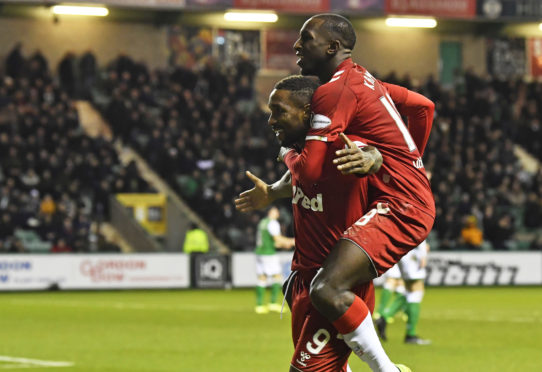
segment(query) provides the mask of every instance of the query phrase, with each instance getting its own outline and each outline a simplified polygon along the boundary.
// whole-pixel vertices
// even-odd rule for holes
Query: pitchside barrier
[[[33,290],[56,289],[129,289],[152,288],[187,288],[190,284],[188,256],[183,254],[170,254],[153,253],[149,254],[66,254],[32,255],[21,254],[17,255],[0,255],[0,290]]]
[[[165,288],[207,288],[254,287],[257,281],[255,270],[256,262],[254,253],[235,253],[231,255],[209,254],[195,254],[191,256],[180,254],[152,253],[148,254],[98,254],[0,255],[0,291],[21,290],[70,289],[142,289]],[[437,252],[429,253],[426,284],[433,286],[483,286],[506,285],[542,285],[542,252]],[[284,279],[289,275],[292,252],[278,253]],[[379,278],[374,281],[378,285],[383,281]]]
[[[426,284],[434,286],[465,286],[522,285],[542,285],[542,252],[438,252],[430,252],[428,259]],[[255,263],[255,255],[251,253],[234,253],[231,258],[232,264],[232,287],[251,287],[256,285],[256,275],[254,271]],[[284,279],[289,275],[292,253],[280,252],[279,255]],[[374,284],[381,285],[383,279],[377,278]]]

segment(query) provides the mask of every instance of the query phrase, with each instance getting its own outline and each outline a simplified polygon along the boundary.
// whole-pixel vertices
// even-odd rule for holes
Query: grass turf
[[[19,363],[5,361],[8,356],[53,361],[73,361],[73,366],[64,368],[27,366],[26,370],[125,372],[168,371],[251,372],[287,372],[293,348],[290,339],[290,316],[288,312],[281,321],[277,312],[258,316],[253,311],[254,293],[250,290],[216,291],[200,291],[71,292],[0,293],[0,371],[24,367]],[[399,320],[389,326],[386,348],[392,360],[409,365],[416,372],[454,372],[477,371],[492,372],[539,371],[542,365],[542,292],[539,288],[428,288],[422,307],[419,334],[434,341],[432,346],[403,345],[404,323]],[[354,372],[370,371],[356,356],[349,360]]]

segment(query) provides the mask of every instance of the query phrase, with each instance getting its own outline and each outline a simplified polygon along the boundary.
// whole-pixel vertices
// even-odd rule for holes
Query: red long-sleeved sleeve
[[[407,117],[408,121],[408,129],[421,155],[423,155],[428,140],[432,125],[434,114],[435,106],[433,102],[421,94],[411,91],[403,87],[387,83],[383,83],[387,89],[400,114]]]
[[[284,161],[291,173],[308,184],[312,184],[321,178],[324,166],[324,161],[326,154],[328,143],[315,140],[311,140],[306,142],[302,152],[298,153],[293,150],[287,153],[284,157]]]

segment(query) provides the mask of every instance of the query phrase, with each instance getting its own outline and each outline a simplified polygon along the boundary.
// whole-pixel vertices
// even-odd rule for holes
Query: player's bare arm
[[[291,197],[292,195],[291,176],[289,171],[285,173],[281,179],[272,184],[267,184],[249,171],[245,171],[247,176],[255,185],[252,189],[242,192],[234,202],[235,202],[236,209],[243,213],[247,213],[256,210],[265,208],[276,200],[283,198]]]
[[[340,133],[340,137],[347,146],[345,149],[336,152],[337,157],[332,162],[337,165],[337,168],[343,175],[354,174],[361,176],[373,174],[377,172],[382,164],[383,159],[378,149],[372,146],[368,146],[360,148],[343,133]]]
[[[295,239],[293,238],[287,237],[280,235],[278,235],[273,237],[275,245],[275,248],[279,249],[288,250],[294,247],[295,245]]]

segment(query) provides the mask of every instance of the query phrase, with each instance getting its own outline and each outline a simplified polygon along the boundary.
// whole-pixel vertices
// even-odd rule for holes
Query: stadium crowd
[[[104,115],[111,124],[117,136],[141,153],[155,171],[163,177],[212,228],[219,237],[236,250],[252,249],[256,234],[255,227],[259,219],[257,215],[248,216],[237,213],[233,205],[233,198],[250,185],[244,174],[244,170],[249,169],[270,181],[279,177],[286,167],[275,163],[278,147],[272,133],[266,128],[267,114],[257,106],[253,90],[255,68],[242,58],[237,65],[227,68],[213,60],[208,60],[200,71],[193,71],[179,67],[170,72],[160,71],[149,72],[146,67],[131,60],[126,56],[120,56],[107,67],[106,79],[101,83],[102,91],[111,98],[102,108]]]
[[[196,70],[179,67],[155,71],[123,54],[107,65],[99,78],[92,52],[78,58],[68,53],[58,67],[58,86],[49,75],[46,59],[38,51],[30,58],[10,54],[6,61],[6,72],[0,87],[0,133],[2,169],[1,212],[3,221],[0,236],[11,236],[17,226],[36,220],[34,229],[45,239],[57,242],[64,240],[70,248],[78,251],[88,249],[73,236],[88,236],[90,221],[107,215],[107,196],[111,193],[149,190],[133,164],[125,168],[120,165],[110,143],[85,136],[80,129],[75,108],[71,100],[74,96],[91,97],[113,128],[115,137],[139,152],[159,175],[164,178],[233,250],[253,250],[258,214],[243,215],[236,212],[232,200],[250,185],[243,172],[248,169],[268,182],[278,179],[286,168],[275,162],[278,146],[272,132],[266,127],[267,113],[259,105],[253,89],[257,68],[244,57],[231,66],[209,58]],[[436,116],[424,161],[427,170],[431,171],[437,211],[431,246],[438,249],[541,249],[542,235],[534,233],[542,228],[542,169],[534,174],[525,171],[513,149],[516,143],[542,161],[542,139],[540,135],[542,83],[478,76],[468,70],[457,75],[453,87],[444,87],[431,77],[422,83],[415,83],[407,76],[400,79],[393,73],[380,78],[385,81],[402,85],[426,95],[436,103]],[[282,222],[288,227],[285,234],[291,234],[291,219]],[[10,250],[16,250],[17,240],[12,240]]]
[[[120,192],[146,192],[150,187],[141,179],[134,164],[121,165],[112,144],[102,139],[88,137],[81,128],[72,93],[64,86],[67,82],[60,79],[60,86],[50,73],[46,59],[38,50],[29,59],[23,56],[20,44],[7,56],[4,72],[0,78],[0,252],[50,251],[55,252],[83,252],[119,249],[105,241],[99,230],[99,222],[107,219],[109,211],[109,194]]]

